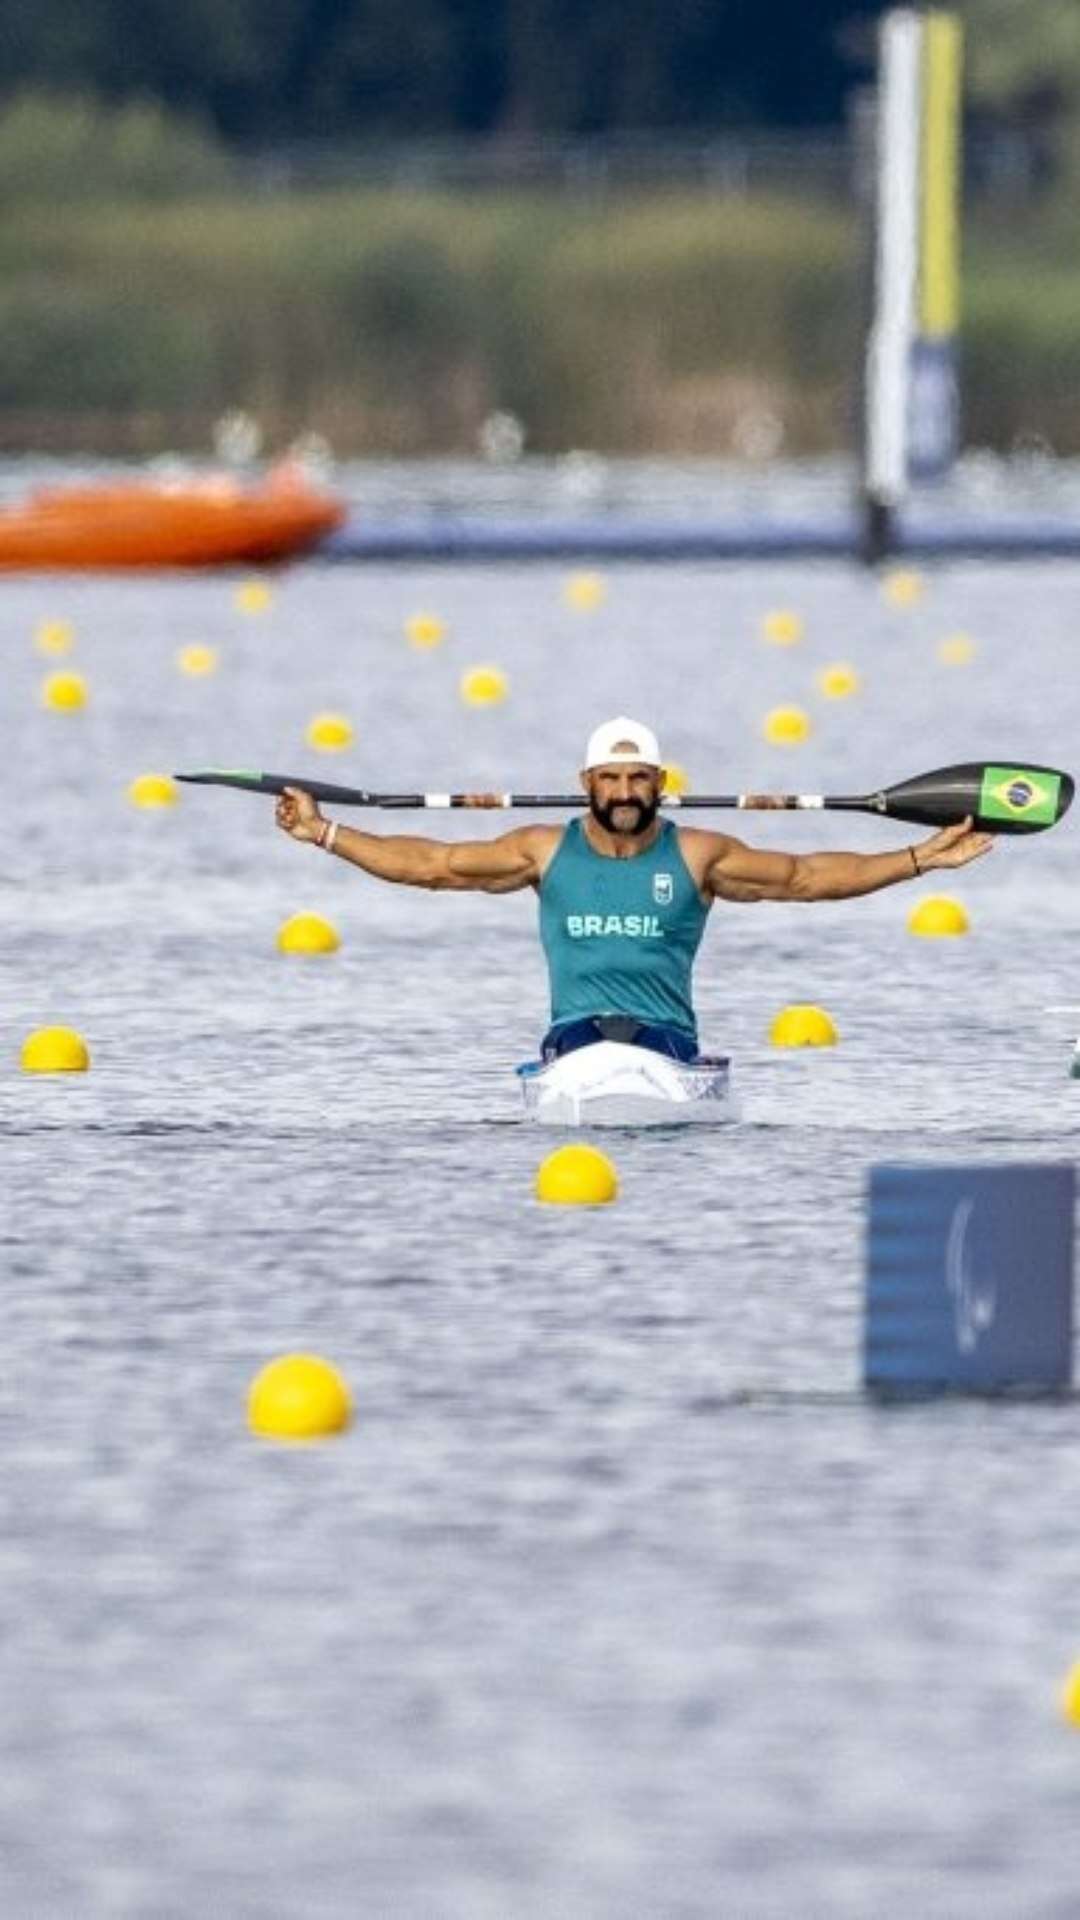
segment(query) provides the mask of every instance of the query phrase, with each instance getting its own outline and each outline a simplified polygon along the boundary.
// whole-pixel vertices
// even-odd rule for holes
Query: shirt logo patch
[[[667,872],[658,872],[653,876],[652,889],[653,899],[656,904],[662,906],[670,906],[673,901],[674,884],[672,875]]]

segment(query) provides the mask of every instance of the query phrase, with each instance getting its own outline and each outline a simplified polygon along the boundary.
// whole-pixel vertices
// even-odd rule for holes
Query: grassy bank
[[[823,450],[849,442],[858,327],[856,238],[845,209],[687,193],[601,201],[529,194],[447,195],[357,191],[241,197],[216,190],[199,199],[10,207],[0,233],[0,444],[138,452],[206,444],[212,421],[229,406],[251,409],[278,444],[304,428],[324,431],[340,453],[472,451],[481,420],[496,407],[520,414],[536,451],[588,446],[614,452],[728,452],[769,437],[779,422],[787,452]],[[969,440],[1007,447],[1018,434],[1045,434],[1060,451],[1080,451],[1080,272],[1062,267],[1060,250],[990,231],[973,237],[966,280],[965,411]]]
[[[1012,223],[1002,216],[975,224],[968,238],[964,291],[965,310],[963,344],[965,417],[969,441],[999,448],[1043,441],[1058,454],[1080,455],[1080,270],[1075,247],[1075,217],[1071,208],[1050,209],[1034,220],[1021,209]]]
[[[0,242],[0,429],[9,446],[29,422],[114,418],[116,432],[203,441],[208,423],[229,405],[253,409],[277,436],[310,426],[325,431],[341,451],[443,451],[472,448],[480,421],[496,406],[520,413],[535,449],[590,445],[613,450],[716,449],[764,410],[781,416],[792,448],[834,444],[845,432],[851,343],[851,242],[842,217],[779,205],[668,197],[597,206],[550,197],[338,192],[315,195],[15,211],[6,220]]]

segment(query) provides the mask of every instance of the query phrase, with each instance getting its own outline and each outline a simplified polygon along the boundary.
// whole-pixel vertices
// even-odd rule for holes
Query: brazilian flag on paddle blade
[[[979,816],[990,828],[994,822],[1007,822],[1036,828],[1052,825],[1059,818],[1062,780],[1061,775],[1049,771],[990,765],[984,771],[978,810]]]

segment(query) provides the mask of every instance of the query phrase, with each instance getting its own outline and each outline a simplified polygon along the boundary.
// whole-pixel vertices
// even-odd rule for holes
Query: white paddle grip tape
[[[796,795],[786,801],[786,806],[801,810],[821,810],[826,803],[823,795]],[[770,810],[760,806],[758,796],[750,794],[738,794],[736,803],[739,810]]]
[[[451,807],[451,797],[449,793],[429,793],[424,796],[424,807],[434,809]]]

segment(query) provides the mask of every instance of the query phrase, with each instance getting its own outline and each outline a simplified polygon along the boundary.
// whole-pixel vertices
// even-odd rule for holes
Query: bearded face
[[[586,787],[591,815],[605,831],[614,836],[635,839],[647,834],[658,814],[663,786],[662,770],[651,766],[614,763],[610,766],[591,769],[586,776]]]

